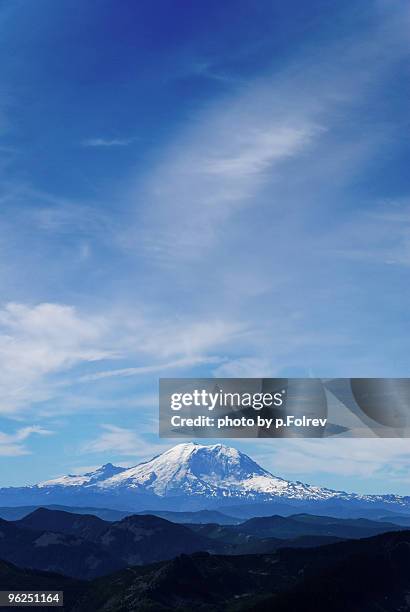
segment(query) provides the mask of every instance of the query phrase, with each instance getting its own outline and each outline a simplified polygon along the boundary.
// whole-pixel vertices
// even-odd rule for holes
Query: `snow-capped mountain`
[[[160,497],[198,496],[230,498],[259,498],[263,496],[278,496],[296,499],[325,499],[331,496],[333,492],[329,490],[289,481],[275,476],[260,466],[245,454],[234,448],[218,444],[210,446],[191,443],[184,443],[174,447],[148,461],[128,469],[116,467],[111,464],[106,464],[94,472],[90,472],[83,475],[70,475],[39,483],[38,488],[71,487],[95,488],[101,491],[118,491],[122,489],[133,490],[137,493],[142,491]]]
[[[38,487],[62,486],[73,487],[78,486],[93,485],[106,480],[126,470],[127,469],[108,463],[97,469],[97,470],[80,475],[73,475],[71,474],[50,480],[39,484]]]
[[[234,448],[218,444],[210,446],[189,443],[176,446],[149,461],[123,471],[98,483],[99,488],[110,490],[123,487],[143,489],[161,497],[167,496],[196,495],[211,497],[238,497],[283,496],[291,498],[322,499],[330,495],[331,491],[298,483],[294,483],[275,476],[260,466],[245,454]]]
[[[90,505],[134,510],[157,509],[177,510],[214,508],[224,505],[258,503],[297,506],[302,511],[322,509],[322,515],[326,508],[378,507],[396,511],[410,511],[410,498],[391,495],[365,496],[328,489],[297,482],[292,482],[276,476],[260,466],[248,456],[234,448],[218,444],[211,446],[184,442],[147,461],[130,468],[117,467],[109,463],[96,470],[82,475],[70,475],[43,482],[30,487],[0,489],[0,505],[52,504]]]

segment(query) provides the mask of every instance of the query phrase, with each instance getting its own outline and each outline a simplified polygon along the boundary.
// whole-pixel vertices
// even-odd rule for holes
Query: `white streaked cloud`
[[[107,341],[107,322],[104,317],[80,315],[74,307],[58,304],[44,303],[33,306],[11,303],[0,310],[0,387],[1,391],[0,412],[10,413],[28,406],[33,402],[48,398],[52,393],[53,383],[48,384],[47,377],[68,370],[79,363],[92,362],[115,357],[115,350]]]
[[[84,312],[71,306],[61,304],[43,303],[32,306],[24,304],[10,303],[0,310],[0,413],[7,414],[27,411],[33,404],[48,400],[58,395],[69,395],[69,387],[75,384],[96,382],[104,378],[154,375],[166,370],[186,370],[199,365],[218,364],[224,359],[214,353],[234,341],[239,341],[248,332],[243,326],[232,321],[226,322],[222,320],[178,321],[148,317],[136,312],[113,312],[102,315]],[[71,371],[76,367],[85,367],[93,364],[92,373],[74,376]],[[114,366],[120,358],[136,365],[119,368]],[[67,411],[67,402],[61,399],[62,411]]]
[[[408,200],[393,200],[387,202],[377,203],[373,206],[371,211],[357,212],[333,237],[332,244],[326,247],[329,252],[354,261],[360,261],[366,263],[410,267],[410,204]]]
[[[233,378],[250,378],[271,377],[275,375],[275,369],[273,363],[268,358],[248,357],[243,357],[237,359],[227,360],[223,363],[213,370],[213,376],[222,378],[224,377]]]
[[[17,430],[15,433],[11,434],[0,432],[0,456],[18,456],[30,454],[30,451],[23,442],[33,435],[47,436],[53,434],[54,432],[39,426],[27,426]]]
[[[258,176],[271,167],[276,160],[285,159],[294,155],[308,144],[315,133],[319,131],[317,127],[305,125],[298,128],[278,125],[269,131],[262,130],[256,131],[250,130],[248,134],[238,133],[237,142],[232,144],[232,151],[222,152],[222,155],[217,153],[205,160],[203,166],[203,173],[211,175],[219,175],[229,179],[242,181],[246,177],[249,181],[249,176]]]
[[[210,357],[198,356],[196,357],[184,358],[164,363],[160,363],[148,366],[134,367],[119,369],[113,369],[83,376],[78,379],[79,382],[89,382],[99,380],[106,378],[119,377],[128,377],[141,376],[149,374],[157,374],[168,370],[172,370],[182,368],[187,368],[196,367],[200,365],[213,364],[223,361],[221,357]]]
[[[270,444],[262,444],[255,448],[254,457],[272,472],[278,474],[315,474],[352,477],[373,478],[377,489],[377,479],[381,481],[388,476],[394,484],[401,482],[410,483],[410,443],[408,439],[382,439],[378,438],[360,439],[340,439],[330,438],[313,440],[286,440],[274,441]]]
[[[136,453],[138,448],[139,438],[136,432],[114,425],[106,424],[102,424],[101,428],[103,431],[97,438],[87,443],[83,448],[83,452],[90,453],[115,452],[116,454],[131,455]]]
[[[81,144],[84,147],[104,148],[117,147],[122,147],[130,145],[136,139],[132,138],[110,138],[96,137],[83,140]]]
[[[231,236],[244,238],[244,217],[236,221],[244,209],[263,219],[269,207],[269,219],[272,224],[278,219],[292,242],[298,244],[293,213],[320,215],[322,192],[331,189],[336,200],[342,196],[342,189],[381,145],[390,128],[363,130],[361,125],[351,120],[351,116],[372,94],[396,63],[409,56],[409,47],[406,26],[409,21],[408,7],[398,5],[386,15],[379,6],[383,18],[369,22],[370,28],[359,36],[336,39],[325,47],[309,51],[267,76],[237,87],[234,93],[201,110],[163,151],[141,187],[141,179],[131,198],[137,203],[134,223],[123,232],[123,244],[136,250],[166,269],[186,263],[196,265],[204,256],[215,262],[213,250],[237,246]],[[304,242],[309,238],[299,226]],[[332,206],[333,198],[326,205]]]
[[[252,104],[257,103],[257,92],[255,101],[251,95],[243,102],[202,119],[201,125],[180,139],[170,151],[148,182],[141,197],[148,203],[139,214],[143,235],[134,234],[135,228],[125,232],[125,244],[132,244],[136,237],[142,241],[148,255],[166,266],[171,265],[173,260],[196,260],[206,253],[223,238],[227,225],[236,212],[247,206],[256,207],[255,197],[267,182],[279,178],[280,166],[308,149],[323,132],[323,128],[308,119],[273,116],[265,109],[261,116],[251,111]]]
[[[155,454],[164,450],[170,446],[169,441],[164,441],[148,442],[136,431],[110,424],[101,424],[102,433],[93,440],[91,440],[83,446],[82,452],[87,454],[96,453],[109,453],[119,455],[136,457],[142,459],[150,458]]]

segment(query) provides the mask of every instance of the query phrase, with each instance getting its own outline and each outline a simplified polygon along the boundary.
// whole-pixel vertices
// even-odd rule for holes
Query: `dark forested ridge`
[[[0,521],[0,588],[14,590],[65,590],[65,609],[75,612],[131,612],[136,611],[165,612],[169,610],[215,612],[265,611],[286,612],[302,609],[307,612],[341,612],[347,610],[362,612],[404,612],[410,609],[410,532],[390,522],[378,522],[365,519],[342,519],[304,514],[287,517],[276,515],[251,519],[238,524],[180,524],[152,515],[133,515],[114,522],[105,521],[95,516],[40,508],[18,521]]]

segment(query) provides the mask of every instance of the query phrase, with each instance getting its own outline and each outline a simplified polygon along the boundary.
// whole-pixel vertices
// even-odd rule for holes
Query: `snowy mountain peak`
[[[125,487],[143,490],[161,497],[170,496],[196,495],[218,497],[256,496],[266,494],[279,493],[287,488],[288,482],[272,475],[245,454],[234,448],[220,444],[206,445],[191,443],[179,444],[148,461],[138,465],[101,482],[98,486],[104,489],[121,488]]]
[[[333,492],[317,487],[310,487],[301,483],[293,483],[275,476],[260,466],[247,455],[236,449],[222,444],[206,445],[190,442],[176,445],[150,460],[128,469],[107,464],[96,470],[82,475],[69,475],[42,483],[39,487],[80,487],[86,490],[93,488],[102,492],[132,491],[160,497],[170,497],[197,496],[215,498],[235,498],[258,499],[275,496],[303,499],[323,499]]]
[[[353,508],[359,505],[387,508],[410,508],[410,498],[388,495],[362,496],[286,480],[275,476],[237,449],[222,444],[204,445],[190,442],[176,445],[147,461],[130,468],[119,467],[109,463],[85,474],[63,476],[31,487],[0,489],[0,499],[3,505],[20,505],[52,503],[109,507],[140,509],[166,508],[170,509],[203,508],[218,507],[225,504],[255,502],[282,502],[294,504],[307,504],[310,511],[312,503],[351,504]]]
[[[166,451],[151,461],[156,461],[156,465],[168,463],[180,467],[182,462],[194,474],[199,477],[216,476],[220,478],[246,478],[250,475],[262,475],[268,473],[245,454],[234,448],[222,444],[208,445],[203,445],[190,442],[179,444]]]
[[[72,486],[72,487],[96,484],[97,483],[112,477],[126,470],[126,468],[115,466],[111,463],[107,463],[93,471],[87,472],[81,475],[77,475],[71,474],[43,482],[38,485],[39,487],[60,486]]]

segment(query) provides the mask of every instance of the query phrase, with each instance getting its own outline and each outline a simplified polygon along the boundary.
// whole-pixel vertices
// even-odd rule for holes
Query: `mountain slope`
[[[19,568],[0,560],[0,587],[11,590],[64,590],[64,609],[71,612],[135,612],[169,612],[176,609],[186,612],[196,609],[211,612],[263,612],[268,609],[277,612],[293,612],[298,609],[307,612],[396,612],[409,610],[408,596],[410,589],[410,531],[402,531],[360,540],[350,541],[309,549],[283,549],[272,555],[224,556],[199,553],[145,566],[130,567],[87,583],[56,574]]]
[[[179,557],[170,561],[140,568],[132,568],[93,582],[82,600],[74,608],[73,612],[132,611],[146,612],[151,611],[166,612],[177,609],[183,611],[198,609],[209,612],[274,610],[278,612],[293,612],[298,609],[307,612],[395,612],[409,610],[408,595],[410,591],[410,531],[385,534],[362,540],[349,541],[310,549],[283,549],[272,555],[235,556],[231,557],[200,554]]]
[[[220,525],[232,525],[241,522],[241,520],[230,516],[216,510],[203,510],[201,511],[192,512],[186,511],[188,512],[158,511],[145,511],[140,514],[152,514],[168,520],[175,523],[190,524],[201,524],[216,523]]]
[[[249,612],[264,612],[269,609],[278,612],[292,612],[301,608],[306,612],[366,612],[407,612],[410,607],[410,576],[408,570],[410,563],[410,532],[388,533],[367,539],[326,546],[316,549],[316,556],[310,551],[283,551],[283,561],[287,557],[289,563],[303,568],[303,579],[297,581],[293,588],[284,590],[253,605],[247,605],[243,608]]]
[[[104,508],[88,507],[80,507],[66,506],[55,504],[48,505],[40,504],[41,505],[27,506],[0,507],[0,518],[10,521],[14,521],[19,520],[32,513],[41,507],[49,510],[53,510],[71,513],[74,514],[86,514],[96,516],[106,521],[117,521],[133,513],[129,512]],[[232,522],[235,522],[237,519],[232,518]]]
[[[99,537],[98,542],[124,561],[130,565],[136,565],[145,564],[172,558],[182,553],[188,554],[198,551],[211,551],[215,552],[222,549],[216,542],[192,531],[183,525],[174,523],[153,515],[132,515],[119,522],[110,524],[104,533]]]
[[[80,537],[86,540],[95,541],[107,530],[109,523],[99,518],[92,515],[78,515],[62,511],[54,511],[43,508],[39,508],[22,519],[13,522],[16,527],[27,528],[37,530],[46,530]]]
[[[77,515],[70,513],[41,508],[21,520],[8,523],[4,521],[9,528],[19,531],[32,531],[36,533],[52,532],[55,536],[60,535],[63,539],[74,538],[78,541],[86,541],[93,545],[98,551],[100,556],[114,559],[118,567],[123,567],[129,564],[138,565],[169,559],[183,553],[188,554],[198,551],[220,552],[224,548],[217,542],[191,530],[182,524],[176,524],[162,518],[150,515],[133,515],[116,522],[107,522],[90,515]],[[1,557],[2,544],[0,541],[0,559]],[[71,551],[66,552],[68,558]]]
[[[70,610],[76,600],[77,601],[88,585],[84,582],[54,573],[20,568],[6,561],[0,560],[0,588],[5,590],[16,591],[33,591],[37,590],[48,591],[63,591],[64,595],[64,610]]]
[[[75,514],[40,508],[21,520],[9,524],[20,529],[72,536],[78,539],[87,540],[98,547],[98,553],[101,558],[106,554],[117,562],[118,566],[147,564],[172,558],[182,553],[187,554],[199,551],[228,554],[244,554],[271,553],[286,546],[296,547],[317,546],[339,540],[336,527],[329,533],[321,527],[320,517],[309,517],[312,521],[316,518],[320,521],[312,526],[308,524],[304,533],[304,524],[289,519],[287,531],[291,535],[287,539],[281,523],[278,537],[271,533],[258,535],[257,529],[241,529],[241,525],[195,524],[180,525],[153,515],[134,515],[113,523],[103,521],[93,516]],[[367,521],[373,525],[373,530],[363,531],[363,536],[383,530],[378,524]],[[67,563],[71,552],[66,550]],[[98,575],[104,573],[97,568]],[[283,517],[271,517],[278,520]],[[269,524],[271,531],[276,531]],[[81,572],[85,571],[81,564]],[[91,575],[87,571],[84,576]]]
[[[61,573],[76,578],[90,578],[109,573],[121,568],[124,564],[93,542],[68,534],[58,533],[45,529],[29,529],[0,519],[0,558],[19,566],[34,569]]]
[[[302,536],[330,536],[348,539],[354,539],[368,537],[382,533],[402,530],[403,528],[392,523],[371,521],[364,519],[341,519],[330,517],[301,514],[288,517],[276,515],[268,517],[256,517],[231,528],[236,531],[260,538],[269,538],[274,537],[287,539]]]

